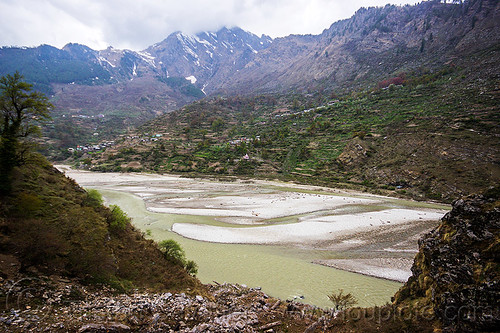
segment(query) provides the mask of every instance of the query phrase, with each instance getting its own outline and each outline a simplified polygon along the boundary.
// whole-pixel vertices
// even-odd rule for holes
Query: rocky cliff
[[[255,54],[245,67],[228,80],[219,83],[220,89],[230,92],[267,91],[281,91],[294,90],[304,92],[326,89],[351,89],[355,86],[365,87],[396,73],[414,70],[422,66],[436,68],[448,62],[454,62],[462,66],[475,66],[474,62],[468,61],[466,56],[498,45],[500,37],[500,6],[497,0],[471,0],[469,1],[448,3],[437,1],[425,1],[413,6],[393,6],[361,8],[351,18],[334,23],[320,35],[292,36],[275,39],[270,46]],[[482,72],[479,65],[477,71]]]
[[[500,327],[500,238],[499,232],[500,224],[500,187],[488,191],[482,195],[475,195],[454,201],[452,210],[444,216],[440,225],[419,241],[419,252],[416,257],[412,269],[413,274],[395,296],[395,303],[400,306],[411,306],[418,309],[429,311],[439,320],[445,332],[473,332],[494,331]]]

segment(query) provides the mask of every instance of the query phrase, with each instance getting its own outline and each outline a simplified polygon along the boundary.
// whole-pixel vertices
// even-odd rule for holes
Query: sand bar
[[[274,181],[254,180],[238,180],[223,182],[204,179],[183,178],[177,175],[163,175],[140,173],[97,173],[72,169],[67,166],[55,166],[69,177],[75,179],[80,185],[131,193],[143,199],[147,209],[153,212],[215,218],[226,223],[235,224],[235,228],[191,223],[174,223],[171,230],[184,237],[196,240],[224,244],[231,243],[277,245],[309,250],[316,251],[330,251],[337,261],[310,259],[315,262],[346,270],[398,281],[404,281],[410,273],[409,266],[397,265],[402,260],[410,260],[417,249],[417,239],[435,225],[447,210],[446,206],[424,204],[364,193]],[[381,255],[384,259],[384,265],[374,265],[374,260],[367,260]]]
[[[442,216],[440,212],[435,212],[401,209],[391,209],[382,211],[356,214],[336,215],[317,218],[305,218],[306,220],[297,223],[243,228],[236,228],[194,224],[177,223],[173,225],[172,230],[185,237],[203,241],[224,243],[267,244],[296,243],[300,244],[323,240],[331,240],[347,234],[357,233],[362,230],[376,229],[381,225],[388,223],[396,224],[405,223],[419,219],[436,220]]]

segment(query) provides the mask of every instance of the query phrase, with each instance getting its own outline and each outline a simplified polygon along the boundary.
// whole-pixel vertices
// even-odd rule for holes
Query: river
[[[414,202],[356,193],[335,192],[335,190],[257,181],[220,182],[207,180],[179,178],[175,176],[89,173],[58,167],[83,186],[99,189],[108,204],[118,204],[132,219],[135,226],[156,241],[175,239],[185,250],[187,258],[196,262],[199,268],[197,277],[204,283],[225,282],[244,284],[253,287],[261,287],[267,294],[283,299],[295,299],[322,307],[332,306],[326,295],[340,289],[354,294],[360,306],[384,305],[400,287],[401,283],[350,272],[312,263],[316,261],[387,258],[398,258],[409,261],[414,255],[417,237],[437,223],[437,217],[444,213],[446,206]],[[264,236],[282,241],[258,244]],[[298,232],[310,235],[301,239],[292,230],[302,224]],[[352,229],[344,230],[344,224],[352,224]],[[252,238],[245,238],[251,231],[255,234]],[[426,217],[411,218],[413,213]],[[307,233],[308,229],[324,231]],[[232,232],[229,239],[222,234]],[[189,232],[189,238],[180,235]],[[381,214],[388,214],[381,218],[376,218]]]

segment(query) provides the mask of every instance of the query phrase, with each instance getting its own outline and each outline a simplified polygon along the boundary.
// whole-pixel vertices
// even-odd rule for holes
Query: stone
[[[130,327],[127,326],[119,323],[91,323],[83,326],[78,330],[79,333],[90,332],[119,332],[130,331]]]

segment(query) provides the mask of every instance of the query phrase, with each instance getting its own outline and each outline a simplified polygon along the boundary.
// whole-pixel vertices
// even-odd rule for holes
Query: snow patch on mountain
[[[105,58],[101,56],[100,57],[99,55],[98,60],[101,66],[104,62],[105,63],[109,64],[113,69],[114,67],[115,69],[116,65],[112,64],[110,61]]]
[[[195,40],[200,44],[202,44],[206,47],[211,47],[209,48],[214,49],[216,48],[213,44],[208,41],[204,39],[201,39],[200,36],[194,36]]]
[[[140,57],[140,58],[151,66],[155,68],[156,68],[155,57],[148,53],[149,52],[141,51],[143,52],[140,51],[136,52]]]
[[[206,95],[205,89],[208,85],[208,83],[205,83],[202,88],[201,91]]]
[[[189,81],[193,84],[195,84],[197,82],[197,78],[194,76],[192,75],[184,78]]]

